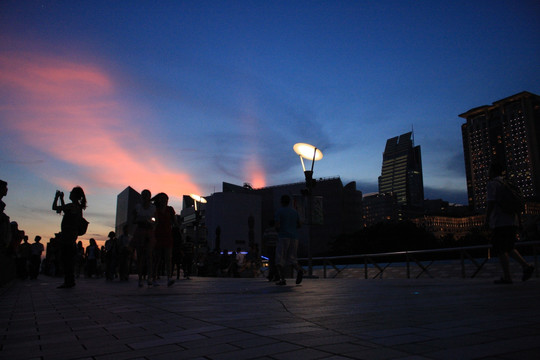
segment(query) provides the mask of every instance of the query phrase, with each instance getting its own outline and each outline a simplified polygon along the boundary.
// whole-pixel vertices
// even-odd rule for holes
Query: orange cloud
[[[58,58],[22,53],[0,54],[0,85],[9,96],[9,105],[3,105],[0,110],[5,121],[4,127],[10,131],[22,142],[21,146],[31,147],[78,168],[80,179],[72,179],[67,185],[65,178],[71,176],[55,169],[46,177],[57,184],[71,186],[74,182],[82,185],[106,188],[122,189],[129,185],[137,189],[148,188],[177,195],[200,191],[187,173],[174,170],[153,145],[139,134],[144,134],[144,129],[133,128],[126,105],[114,100],[115,92],[114,82],[103,70],[96,66],[75,63]]]

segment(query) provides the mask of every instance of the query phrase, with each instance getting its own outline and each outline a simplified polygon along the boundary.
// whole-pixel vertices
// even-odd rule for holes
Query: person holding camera
[[[75,286],[74,262],[76,251],[76,241],[79,234],[79,226],[83,217],[83,211],[87,205],[85,194],[82,188],[78,186],[72,189],[69,196],[71,202],[66,204],[64,201],[64,193],[58,190],[57,191],[51,208],[59,214],[63,213],[61,225],[61,255],[64,271],[64,283],[57,288],[71,288]]]

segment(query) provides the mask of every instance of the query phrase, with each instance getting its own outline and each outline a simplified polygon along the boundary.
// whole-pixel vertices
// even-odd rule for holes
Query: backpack
[[[525,203],[523,194],[519,187],[512,183],[505,180],[499,180],[499,183],[502,184],[500,196],[497,202],[503,211],[508,214],[520,214],[524,211]]]
[[[78,229],[78,235],[81,236],[85,234],[87,230],[89,223],[84,217],[81,217],[79,222]]]

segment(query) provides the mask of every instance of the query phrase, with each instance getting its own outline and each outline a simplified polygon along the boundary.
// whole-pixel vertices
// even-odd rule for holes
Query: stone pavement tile
[[[393,359],[406,358],[412,355],[408,353],[390,348],[380,347],[378,348],[373,348],[360,351],[344,353],[340,354],[349,358],[357,359],[374,360],[382,360]],[[453,360],[459,359],[458,357]]]
[[[127,344],[131,349],[138,350],[146,348],[162,346],[175,344],[179,344],[184,341],[191,341],[199,339],[204,339],[203,335],[195,334],[188,334],[180,337],[160,338],[156,337],[150,338],[145,341],[140,341],[132,343]]]
[[[98,355],[94,355],[94,360],[128,360],[142,359],[147,360],[153,356],[157,356],[163,354],[173,354],[180,350],[181,352],[182,347],[175,345],[168,345],[166,346],[156,347],[137,350],[136,353],[132,350],[120,352],[114,352],[103,354]],[[176,359],[182,359],[177,357]]]
[[[327,344],[318,346],[314,346],[315,349],[323,351],[329,353],[333,354],[340,355],[357,352],[373,348],[362,345],[348,342],[343,342],[345,343],[341,343]]]
[[[404,335],[399,335],[380,338],[371,339],[370,341],[377,344],[386,346],[390,347],[403,344],[421,342],[429,339],[428,337],[416,334],[402,334]]]
[[[351,336],[344,335],[340,335],[333,332],[327,332],[327,336],[319,336],[313,337],[308,334],[308,336],[303,335],[297,339],[290,339],[289,341],[296,344],[307,347],[311,347],[343,343],[352,342],[356,340],[356,338]],[[285,340],[288,338],[286,336],[282,338]]]
[[[268,356],[273,357],[277,354],[279,354],[301,349],[301,347],[291,344],[280,342],[282,343],[278,343],[252,348],[242,349],[216,354],[209,356],[210,359],[215,360],[227,360],[231,359],[240,360],[253,359],[259,357]]]
[[[272,358],[279,360],[296,360],[300,359],[305,360],[326,359],[334,355],[323,351],[307,348],[309,349],[302,349],[279,354],[272,355]]]
[[[473,359],[483,358],[491,356],[503,356],[518,351],[522,351],[536,349],[540,343],[540,335],[536,335],[534,336],[522,337],[518,339],[504,340],[500,339],[496,341],[487,343],[475,344],[447,349],[426,354],[428,356],[443,360],[448,359],[464,359],[468,358]]]
[[[226,344],[218,344],[220,345],[213,346],[209,348],[196,348],[165,353],[151,355],[147,355],[146,358],[150,360],[160,360],[179,359],[186,360],[203,359],[207,360],[216,358],[224,355],[222,354],[234,354],[238,349],[232,345]],[[236,359],[240,360],[242,358],[232,357],[220,357],[223,359]]]
[[[392,349],[415,355],[420,355],[441,350],[441,348],[432,345],[428,345],[425,343],[407,343],[405,344],[401,344],[392,346]]]

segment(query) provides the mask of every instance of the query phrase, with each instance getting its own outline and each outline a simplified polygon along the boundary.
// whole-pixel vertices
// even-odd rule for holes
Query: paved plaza
[[[198,278],[177,281],[172,287],[138,288],[134,277],[128,283],[108,282],[102,279],[80,279],[74,289],[56,289],[61,279],[42,276],[36,281],[16,281],[0,288],[0,359],[81,359],[112,360],[133,359],[277,359],[527,359],[540,359],[540,279],[534,278],[526,282],[516,280],[513,285],[494,285],[491,279],[306,279],[298,287],[289,279],[290,285],[279,287],[262,279]]]

